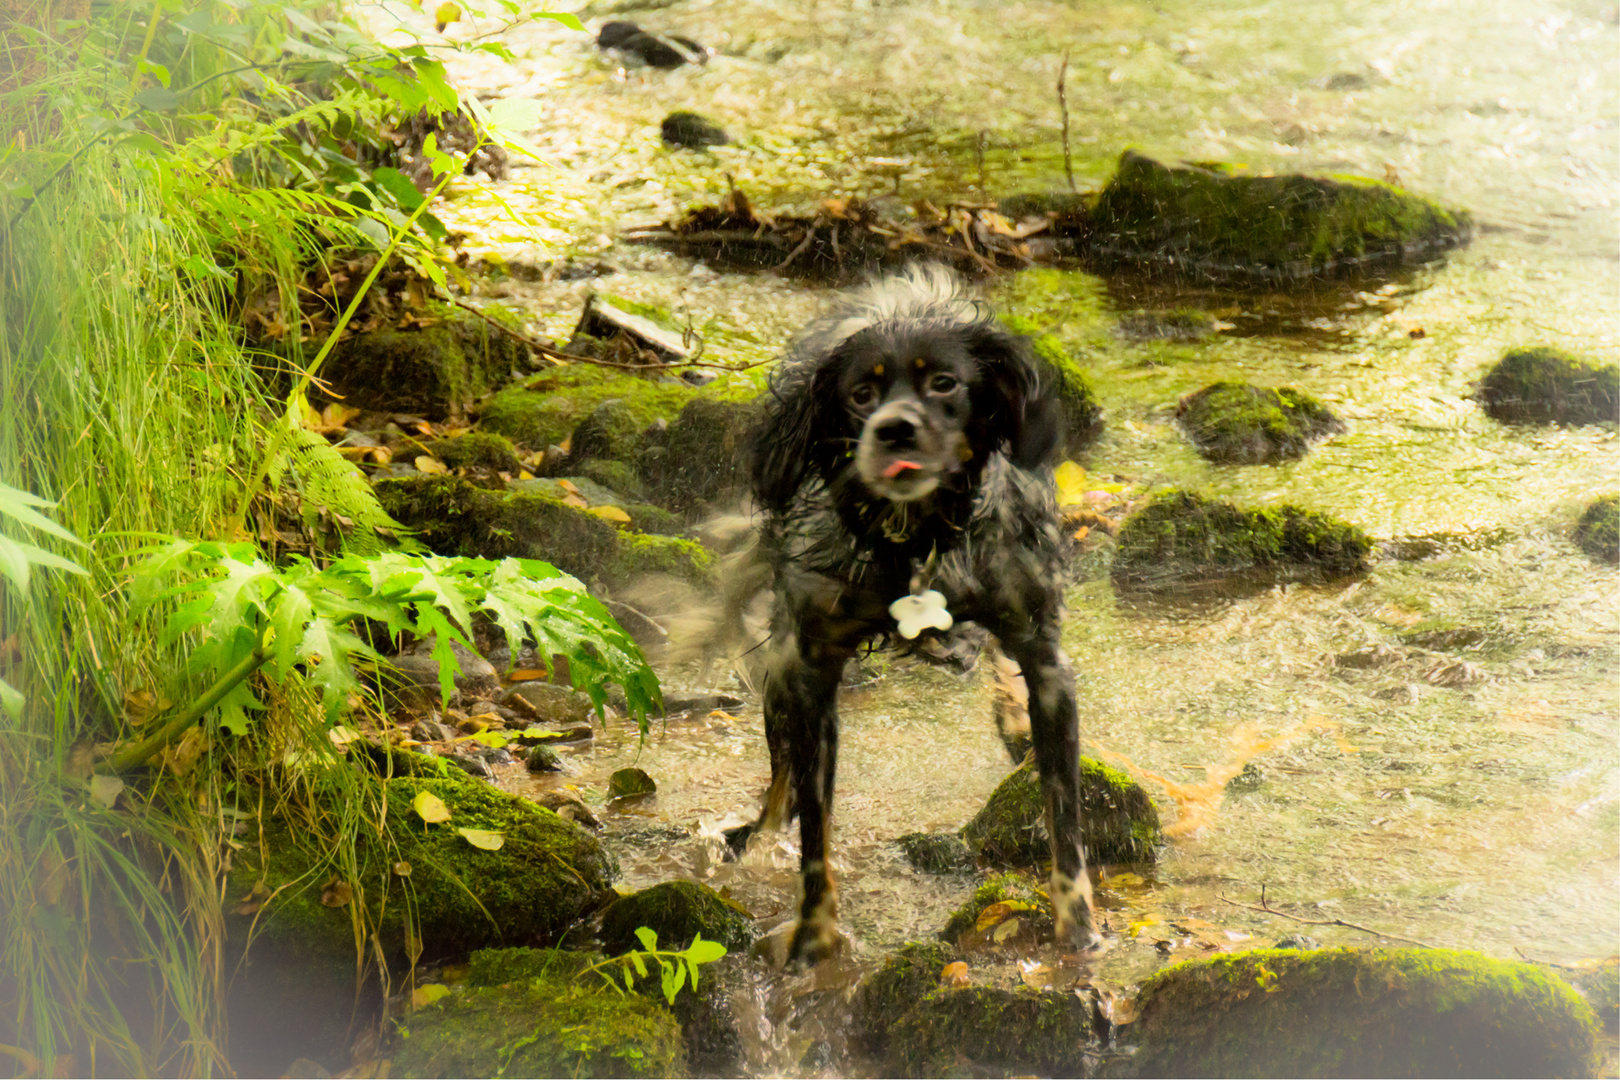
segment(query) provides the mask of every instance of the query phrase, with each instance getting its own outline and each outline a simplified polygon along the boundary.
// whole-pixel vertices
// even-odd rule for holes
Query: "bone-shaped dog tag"
[[[919,594],[902,596],[889,606],[890,615],[897,621],[900,634],[908,640],[916,638],[923,629],[932,628],[945,631],[953,625],[953,617],[946,607],[945,597],[939,591],[930,589]]]

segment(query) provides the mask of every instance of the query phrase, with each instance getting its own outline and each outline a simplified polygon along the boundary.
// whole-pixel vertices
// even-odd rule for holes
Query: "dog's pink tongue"
[[[895,460],[884,471],[885,478],[894,478],[906,471],[921,471],[921,464],[906,460]]]

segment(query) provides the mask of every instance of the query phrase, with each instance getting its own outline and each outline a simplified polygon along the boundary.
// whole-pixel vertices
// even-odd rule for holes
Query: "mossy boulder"
[[[515,475],[521,467],[511,440],[494,433],[477,431],[450,438],[437,440],[429,446],[431,453],[450,468],[474,468],[497,472],[503,471]]]
[[[472,401],[508,379],[512,370],[527,365],[527,347],[478,319],[445,308],[442,322],[419,329],[381,329],[354,334],[337,344],[322,371],[323,383],[342,396],[344,403],[370,411],[409,413],[434,421],[461,414]]]
[[[631,502],[645,502],[645,493],[636,466],[629,461],[600,458],[590,458],[576,464],[575,470],[580,475],[620,495],[624,499],[616,504],[624,506]]]
[[[415,1012],[398,1025],[389,1073],[393,1077],[422,1078],[481,1076],[680,1077],[690,1075],[679,1025],[668,1009],[645,996],[616,993],[592,975],[580,973],[581,962],[566,958],[523,957],[512,972],[499,962],[485,962],[485,977],[508,976],[501,984],[471,985]]]
[[[1002,321],[1013,332],[1030,337],[1033,350],[1057,372],[1061,381],[1060,392],[1065,422],[1065,452],[1071,456],[1079,453],[1096,439],[1103,429],[1103,412],[1090,376],[1054,335],[1042,332],[1033,320],[1020,316],[1005,316]]]
[[[1594,559],[1620,564],[1620,495],[1608,494],[1598,498],[1587,506],[1578,520],[1574,532],[1574,543]]]
[[[942,874],[970,871],[975,866],[974,853],[960,836],[950,833],[917,833],[902,835],[896,842],[913,868],[925,873]]]
[[[622,399],[610,399],[597,406],[573,431],[570,444],[570,464],[594,458],[618,462],[630,462],[636,459],[645,432],[650,425],[645,419],[645,410],[639,409]]]
[[[1261,587],[1281,582],[1322,581],[1366,573],[1374,541],[1356,525],[1289,505],[1249,510],[1180,490],[1163,493],[1126,519],[1119,532],[1111,575],[1116,588],[1126,591],[1154,591],[1239,582]]]
[[[1101,269],[1127,268],[1184,279],[1254,285],[1274,285],[1428,261],[1471,240],[1473,223],[1467,212],[1449,209],[1384,182],[1359,177],[1253,176],[1232,172],[1219,165],[1170,167],[1128,150],[1091,211],[1086,249]]]
[[[1476,953],[1423,949],[1340,949],[1305,951],[1271,949],[1181,963],[1151,976],[1138,995],[1138,1019],[1125,1036],[1139,1045],[1136,1055],[1114,1059],[1110,1076],[1177,1076],[1448,1077],[1591,1076],[1596,1065],[1597,1019],[1588,1004],[1566,984],[1528,964],[1497,961]]]
[[[514,557],[542,559],[587,582],[600,580],[613,587],[646,573],[670,574],[704,586],[711,584],[712,557],[700,544],[670,536],[647,535],[621,529],[601,517],[544,493],[483,488],[463,478],[451,476],[422,476],[378,481],[374,487],[384,508],[437,554],[493,558]]]
[[[956,949],[942,942],[913,942],[905,945],[885,959],[878,969],[864,979],[857,988],[851,1007],[851,1034],[856,1043],[872,1056],[881,1056],[886,1045],[889,1029],[899,1017],[939,985],[943,967],[957,958]]]
[[[1557,348],[1541,346],[1509,350],[1483,378],[1476,395],[1490,417],[1506,422],[1583,424],[1620,421],[1620,365],[1598,363]]]
[[[1151,862],[1165,841],[1158,814],[1145,790],[1129,775],[1090,758],[1080,758],[1080,793],[1083,848],[1089,863]],[[1034,761],[1026,761],[999,785],[979,813],[962,829],[962,838],[980,859],[1005,866],[1030,866],[1050,858],[1049,840],[1045,823],[1045,806]]]
[[[641,458],[641,475],[663,505],[680,514],[702,513],[741,494],[748,484],[751,436],[763,412],[758,402],[696,397],[685,405],[660,439],[648,442]]]
[[[480,425],[534,449],[562,443],[606,401],[617,401],[624,407],[615,413],[640,432],[661,419],[672,419],[697,391],[678,380],[660,381],[584,362],[561,366],[498,392],[482,409]]]
[[[890,1027],[884,1067],[888,1075],[914,1077],[1027,1074],[1062,1076],[1089,1075],[1085,1053],[1091,1041],[1090,1008],[1073,993],[1019,987],[1012,989],[984,986],[941,988],[924,996]]]
[[[940,939],[954,944],[966,933],[974,929],[980,914],[992,905],[1004,903],[1024,904],[1040,912],[1049,912],[1049,898],[1026,879],[1016,874],[1004,873],[990,876],[976,888],[967,901],[953,912],[940,933]]]
[[[1265,464],[1298,459],[1305,454],[1313,442],[1345,429],[1343,423],[1315,398],[1291,388],[1270,389],[1236,382],[1216,382],[1181,400],[1176,414],[1184,430],[1202,455],[1210,461],[1225,464]]]
[[[690,881],[674,881],[659,884],[621,898],[603,912],[601,938],[608,952],[617,954],[641,948],[634,931],[643,926],[656,932],[660,949],[685,949],[700,932],[705,940],[717,941],[731,951],[744,951],[754,942],[756,933],[752,918],[745,909],[707,886]]]
[[[460,957],[477,948],[556,937],[607,893],[618,868],[611,854],[589,832],[549,811],[448,768],[438,775],[378,780],[377,803],[386,797],[391,844],[365,826],[357,840],[353,878],[328,861],[328,853],[302,838],[302,827],[286,821],[267,821],[262,840],[239,853],[226,883],[228,957],[235,974],[229,996],[234,1066],[243,1073],[279,1075],[294,1057],[304,1056],[338,1069],[346,1060],[350,1023],[364,1024],[381,1003],[375,960],[382,955],[395,978],[408,969],[412,952],[425,959]],[[429,825],[410,809],[418,793],[426,791],[440,799],[452,813],[449,821]],[[472,846],[458,828],[499,832],[504,842],[496,852]],[[357,960],[357,933],[368,943]]]

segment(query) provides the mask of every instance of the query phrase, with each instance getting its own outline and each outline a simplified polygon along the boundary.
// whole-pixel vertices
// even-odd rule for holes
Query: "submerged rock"
[[[686,880],[659,884],[624,897],[611,904],[603,914],[601,939],[610,953],[621,953],[642,948],[634,932],[641,926],[657,933],[660,949],[682,950],[688,947],[699,932],[707,940],[716,941],[733,951],[745,951],[757,936],[751,916],[739,905],[704,885]]]
[[[1168,310],[1142,310],[1123,315],[1119,322],[1119,333],[1127,339],[1139,341],[1154,341],[1187,342],[1201,340],[1214,332],[1216,321],[1209,313],[1193,308],[1180,308]]]
[[[610,777],[608,793],[609,800],[635,798],[656,793],[657,785],[653,778],[642,769],[633,767],[627,767],[615,771]]]
[[[969,871],[973,869],[975,862],[973,852],[959,835],[948,833],[923,833],[919,832],[901,836],[896,842],[901,848],[910,864],[916,869],[925,873],[942,874]]]
[[[1092,1033],[1089,1008],[1073,993],[1019,987],[1014,989],[981,986],[935,989],[906,1011],[889,1030],[885,1066],[889,1076],[926,1077],[963,1074],[1083,1076],[1090,1073],[1085,1055]]]
[[[1231,173],[1222,165],[1168,167],[1132,151],[1125,151],[1113,179],[1100,194],[1090,216],[1087,251],[1104,269],[1129,268],[1187,279],[1257,285],[1286,284],[1323,276],[1420,263],[1470,241],[1472,233],[1471,217],[1377,180],[1358,177],[1254,176]]]
[[[1071,456],[1076,455],[1096,440],[1103,428],[1103,412],[1089,374],[1072,356],[1055,336],[1041,332],[1035,321],[1019,316],[1004,316],[1001,322],[1014,332],[1030,337],[1033,350],[1056,369],[1062,379],[1061,394],[1065,425],[1064,451]]]
[[[661,137],[663,141],[672,145],[696,149],[714,145],[724,145],[730,142],[729,136],[721,126],[698,114],[687,111],[676,111],[669,114],[661,123]]]
[[[705,48],[691,39],[675,35],[662,35],[647,31],[634,22],[622,20],[605,22],[598,32],[597,45],[604,50],[612,50],[627,58],[659,69],[674,69],[688,63],[701,64],[707,61],[708,54]]]
[[[1313,442],[1345,429],[1343,423],[1315,398],[1290,388],[1271,389],[1233,382],[1217,382],[1181,400],[1175,415],[1202,456],[1214,462],[1228,464],[1265,464],[1302,458]]]
[[[435,421],[461,414],[472,401],[507,379],[513,369],[527,367],[528,348],[479,319],[448,312],[442,322],[419,329],[381,329],[354,334],[338,343],[322,371],[323,382],[342,397],[343,403],[370,411],[413,414]],[[323,400],[319,390],[311,392],[315,401]]]
[[[468,986],[414,1012],[401,1025],[400,1036],[391,1051],[390,1076],[410,1078],[485,1076],[676,1077],[690,1075],[679,1025],[667,1008],[645,996],[614,992],[596,975],[583,971],[595,957],[554,951],[515,949],[475,954]]]
[[[1423,949],[1340,949],[1313,951],[1263,950],[1183,963],[1157,973],[1144,984],[1137,1000],[1139,1018],[1124,1035],[1140,1047],[1134,1056],[1114,1059],[1109,1076],[1566,1077],[1594,1075],[1597,1020],[1589,1006],[1568,986],[1528,964],[1497,961],[1476,953]]]
[[[1484,378],[1476,394],[1488,415],[1505,422],[1582,424],[1620,421],[1620,365],[1598,363],[1553,347],[1533,347],[1509,350]]]
[[[381,503],[397,520],[415,530],[418,538],[437,554],[491,558],[516,557],[544,560],[584,581],[619,585],[647,573],[669,574],[707,587],[711,582],[712,557],[699,544],[672,536],[648,535],[619,528],[603,517],[543,493],[487,489],[456,476],[424,476],[377,481],[375,488]]]
[[[1145,790],[1125,773],[1083,756],[1080,763],[1082,841],[1088,863],[1152,862],[1164,840],[1158,814]],[[1051,858],[1044,805],[1037,768],[1031,760],[1020,766],[997,787],[982,810],[961,830],[964,841],[982,859],[998,865],[1029,866]]]
[[[938,942],[915,942],[904,945],[858,985],[851,1007],[851,1037],[871,1056],[882,1057],[890,1028],[907,1010],[940,985],[941,972],[946,965],[957,958],[957,951],[951,946]]]
[[[1608,494],[1598,498],[1588,505],[1578,520],[1574,532],[1574,540],[1578,547],[1595,559],[1620,564],[1620,495]]]
[[[1157,496],[1146,507],[1127,518],[1119,531],[1111,579],[1117,589],[1152,591],[1236,581],[1262,586],[1283,582],[1328,580],[1367,572],[1374,543],[1358,526],[1289,505],[1247,510],[1184,491],[1172,491]]]

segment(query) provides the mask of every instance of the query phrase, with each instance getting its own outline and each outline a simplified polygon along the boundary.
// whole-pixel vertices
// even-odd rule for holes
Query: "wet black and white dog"
[[[802,831],[802,902],[789,960],[815,962],[835,944],[836,890],[827,860],[838,734],[837,693],[845,664],[864,643],[971,621],[990,631],[1027,680],[1031,735],[1044,792],[1053,863],[1051,887],[1059,939],[1084,948],[1097,943],[1080,840],[1077,713],[1072,673],[1060,649],[1060,532],[1051,471],[1063,435],[1057,373],[1034,355],[1026,338],[1007,332],[943,268],[915,267],[851,293],[832,315],[808,327],[776,370],[754,449],[752,491],[762,519],[752,563],[775,593],[763,700],[773,779],[755,828],[784,826],[797,813]]]

